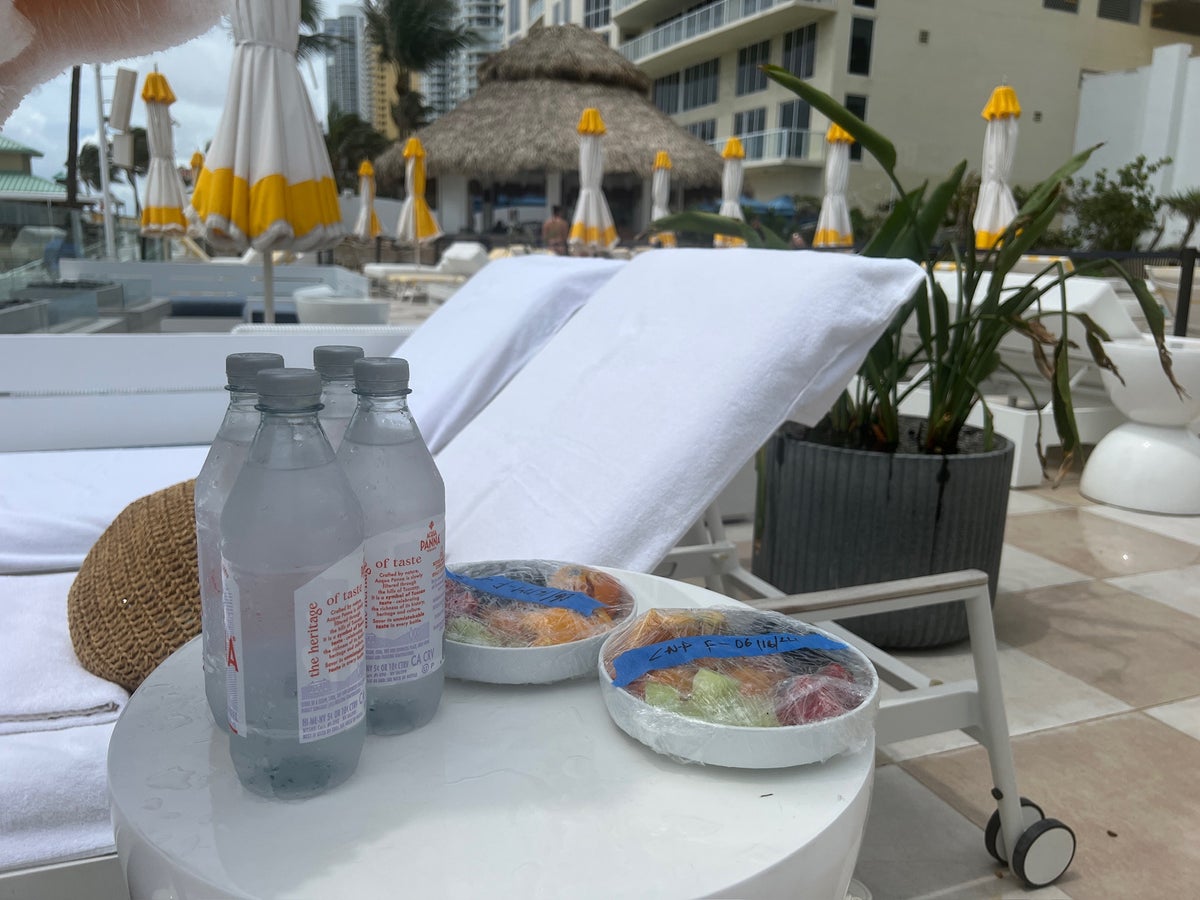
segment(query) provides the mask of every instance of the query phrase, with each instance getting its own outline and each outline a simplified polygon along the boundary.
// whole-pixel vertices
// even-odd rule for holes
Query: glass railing
[[[825,144],[823,133],[818,131],[795,129],[776,129],[745,134],[738,136],[745,152],[746,162],[776,162],[788,160],[818,162],[823,161]],[[728,138],[721,138],[708,142],[720,152],[724,147]]]
[[[777,6],[794,5],[798,0],[719,0],[696,10],[621,45],[620,51],[627,59],[636,62],[646,57]],[[643,0],[616,0],[613,12],[619,12],[626,7]],[[832,6],[835,0],[803,0],[804,5]]]

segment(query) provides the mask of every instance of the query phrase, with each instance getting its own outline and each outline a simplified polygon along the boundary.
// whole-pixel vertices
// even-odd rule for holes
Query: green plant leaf
[[[1090,157],[1102,144],[1096,144],[1074,155],[1054,172],[1035,187],[1019,211],[1018,217],[1025,215],[1034,215],[1035,211],[1041,209],[1054,193],[1060,189],[1061,185],[1084,165]]]
[[[828,118],[842,127],[890,174],[894,172],[897,154],[894,145],[827,94],[793,75],[787,69],[774,65],[765,65],[760,68],[773,80],[795,93]]]
[[[666,216],[651,223],[648,230],[656,233],[661,231],[690,232],[711,235],[732,235],[743,238],[749,247],[760,248],[764,246],[764,239],[746,222],[713,213],[696,211],[687,211]],[[780,244],[784,243],[779,239]]]

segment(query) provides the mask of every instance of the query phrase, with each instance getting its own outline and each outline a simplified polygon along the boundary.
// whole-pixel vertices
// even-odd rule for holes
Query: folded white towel
[[[114,846],[107,791],[106,759],[108,743],[115,724],[111,723],[63,730],[0,736],[0,871],[34,865],[44,865],[111,852]]]
[[[0,735],[21,732],[63,729],[76,725],[115,721],[128,696],[124,689],[85,670],[77,659],[70,638],[67,615],[67,595],[76,573],[0,577],[0,620],[4,625],[5,647],[0,660]]]
[[[409,406],[431,451],[436,453],[459,432],[592,295],[625,264],[619,261],[537,255],[493,261],[452,296],[393,355],[410,361],[413,390]]]
[[[31,573],[77,569],[92,546],[116,516],[133,500],[197,475],[209,449],[205,446],[119,449],[51,451],[0,453],[0,574]]]
[[[542,557],[649,570],[659,561],[791,411],[810,423],[824,415],[900,306],[920,284],[922,271],[913,263],[802,251],[659,250],[638,256],[606,283],[437,458],[447,489],[447,551],[449,560]]]

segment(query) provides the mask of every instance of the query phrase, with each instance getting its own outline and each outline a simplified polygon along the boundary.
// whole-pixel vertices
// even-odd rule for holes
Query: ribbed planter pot
[[[888,454],[829,446],[806,440],[808,429],[790,423],[779,430],[761,452],[752,572],[791,594],[974,568],[987,572],[993,600],[996,592],[1014,453],[1013,443],[996,434],[993,450],[952,455]],[[896,649],[933,647],[964,639],[968,634],[964,604],[953,603],[845,620],[840,623],[877,646]]]

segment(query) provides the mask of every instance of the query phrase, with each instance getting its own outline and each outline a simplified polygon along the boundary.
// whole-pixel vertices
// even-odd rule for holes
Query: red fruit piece
[[[821,676],[843,680],[849,682],[853,682],[854,678],[851,674],[845,667],[838,663],[830,663],[818,670],[816,674]]]
[[[794,676],[780,683],[775,695],[775,713],[782,725],[799,725],[831,718],[842,714],[858,706],[862,698],[853,684],[836,676],[830,677],[817,674]]]
[[[462,585],[450,579],[446,579],[445,592],[445,611],[447,619],[459,616],[475,617],[478,610],[478,601],[472,592]]]

